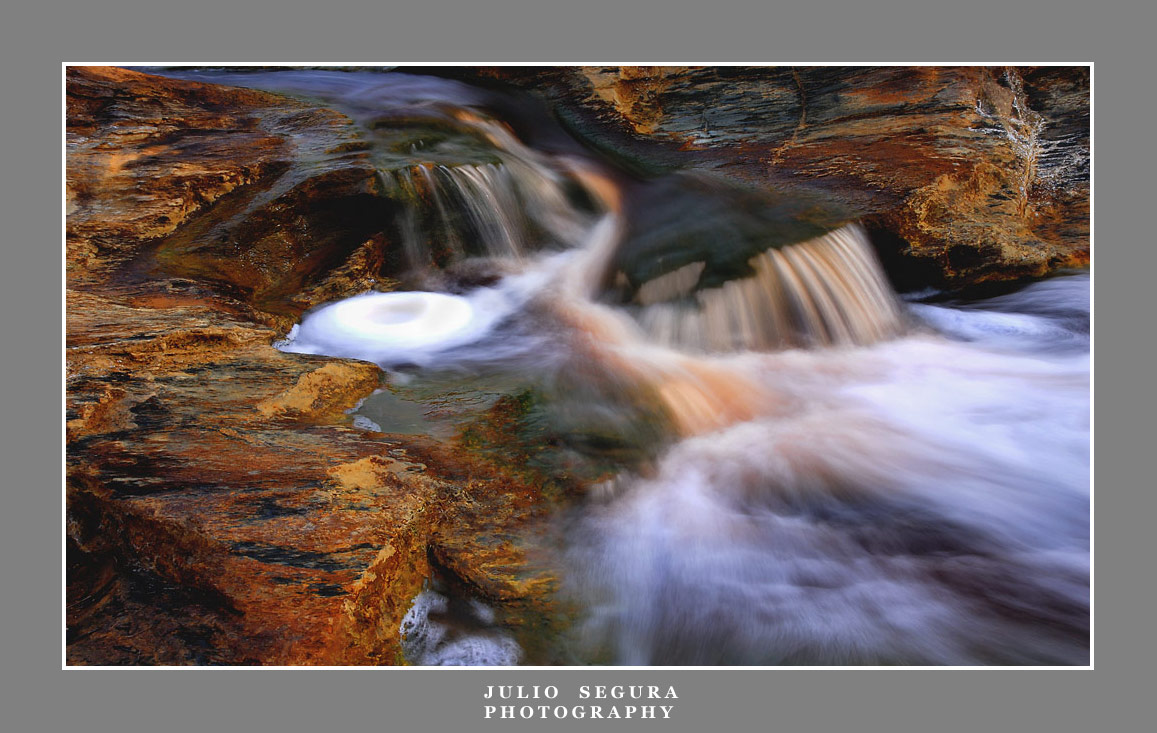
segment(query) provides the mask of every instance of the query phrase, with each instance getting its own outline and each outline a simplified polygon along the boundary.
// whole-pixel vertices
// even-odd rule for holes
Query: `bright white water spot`
[[[423,666],[512,666],[517,664],[522,653],[518,643],[507,633],[494,627],[494,611],[474,598],[467,605],[466,621],[475,628],[463,629],[447,620],[451,604],[447,597],[431,590],[424,590],[414,600],[399,628],[404,655],[413,664]]]
[[[282,350],[295,353],[318,354],[354,358],[385,364],[402,362],[427,363],[435,353],[479,339],[511,310],[513,303],[502,293],[484,288],[467,297],[428,292],[367,293],[325,306],[306,315],[299,327],[277,346]]]
[[[356,415],[352,421],[352,425],[357,428],[363,430],[375,432],[382,432],[381,426],[363,415]]]

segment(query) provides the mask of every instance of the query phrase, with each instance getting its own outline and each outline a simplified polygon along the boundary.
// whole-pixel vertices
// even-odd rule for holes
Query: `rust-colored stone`
[[[308,306],[388,284],[389,202],[381,199],[354,127],[340,114],[275,95],[161,78],[119,68],[68,69],[68,178],[66,366],[68,594],[68,663],[73,664],[391,664],[401,662],[398,628],[411,600],[428,580],[431,538],[455,535],[444,523],[466,496],[459,481],[495,482],[469,473],[439,479],[401,440],[354,430],[344,412],[378,386],[379,370],[369,363],[281,353],[271,346]],[[506,512],[505,522],[522,521],[523,513]]]
[[[495,465],[468,438],[450,446],[353,430],[344,412],[379,385],[377,368],[366,363],[281,353],[271,346],[312,305],[390,284],[391,202],[383,196],[357,128],[339,113],[276,95],[167,79],[127,70],[97,68],[67,70],[66,368],[68,659],[71,664],[386,664],[402,662],[397,629],[410,601],[434,572],[450,576],[469,591],[505,608],[509,624],[532,626],[556,608],[545,495],[567,491],[517,467]],[[555,100],[577,130],[604,147],[674,165],[696,164],[765,185],[816,189],[867,218],[897,279],[950,284],[1037,274],[1088,260],[1088,76],[1080,69],[931,69],[511,69],[483,71],[536,89]],[[498,445],[513,423],[510,403],[499,403],[473,437]]]
[[[256,408],[263,416],[312,420],[317,421],[336,418],[339,414],[356,404],[359,395],[364,395],[376,388],[381,374],[375,365],[351,362],[347,363],[330,363],[301,376],[292,388],[258,404]]]
[[[758,185],[818,192],[866,220],[893,279],[901,286],[955,285],[1039,275],[1089,261],[1089,71],[1083,67],[483,67],[471,73],[499,78],[547,98],[578,133],[594,144],[644,168],[656,166],[708,168]]]

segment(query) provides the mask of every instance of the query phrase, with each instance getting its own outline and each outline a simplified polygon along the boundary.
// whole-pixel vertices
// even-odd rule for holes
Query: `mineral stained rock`
[[[435,444],[355,430],[345,412],[379,386],[377,366],[360,362],[282,353],[271,347],[308,307],[366,290],[388,288],[396,204],[384,193],[356,124],[332,109],[260,92],[164,78],[116,68],[70,68],[67,73],[66,406],[67,661],[71,664],[387,664],[403,662],[397,630],[410,602],[435,572],[507,611],[507,625],[541,626],[555,581],[532,538],[542,528],[543,498],[527,477]],[[1034,275],[1088,261],[1089,76],[1082,68],[601,68],[479,69],[452,72],[541,94],[578,137],[629,165],[707,168],[757,185],[815,190],[864,217],[898,285],[950,285]]]
[[[516,85],[545,98],[581,138],[630,165],[708,168],[754,184],[820,192],[865,219],[894,282],[901,288],[960,285],[1043,275],[1057,268],[1084,265],[1089,262],[1090,76],[1087,67],[492,67],[473,70],[470,75]]]
[[[70,664],[386,664],[402,663],[397,629],[409,605],[431,575],[430,556],[473,570],[470,583],[506,587],[511,572],[526,573],[520,550],[507,542],[496,559],[492,534],[459,535],[445,521],[465,499],[499,535],[535,512],[532,497],[512,502],[509,482],[457,464],[453,455],[424,459],[442,470],[428,470],[416,453],[422,449],[353,429],[345,412],[380,385],[375,364],[281,353],[271,347],[306,307],[380,286],[390,211],[348,119],[331,110],[264,93],[168,79],[114,68],[70,68],[67,75],[66,413],[67,467],[67,659]],[[482,551],[493,571],[470,557]]]

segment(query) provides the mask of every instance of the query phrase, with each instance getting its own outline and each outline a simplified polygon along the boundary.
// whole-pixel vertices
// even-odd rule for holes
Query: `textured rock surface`
[[[506,582],[509,567],[526,565],[521,550],[483,533],[460,537],[446,518],[469,508],[487,516],[489,531],[504,536],[533,518],[532,490],[512,504],[509,480],[445,455],[420,462],[433,448],[353,429],[345,412],[379,385],[379,370],[372,364],[280,353],[271,345],[308,305],[381,285],[390,211],[349,121],[337,113],[269,94],[163,79],[125,70],[99,68],[68,70],[67,180],[67,658],[70,664],[385,664],[402,662],[397,630],[410,602],[430,575],[433,547],[448,564],[475,569],[467,585],[481,594]]]
[[[618,67],[544,68],[508,67],[477,70],[476,74],[514,84],[545,97],[578,134],[597,147],[643,169],[656,165],[708,168],[752,183],[817,191],[865,218],[897,284],[903,287],[962,284],[1043,274],[1057,268],[1089,262],[1089,73],[1087,68],[907,67],[717,67]]]
[[[560,617],[545,606],[554,586],[541,478],[490,463],[482,451],[354,430],[345,412],[378,386],[378,368],[366,363],[280,353],[271,346],[308,306],[390,284],[395,205],[385,195],[356,125],[337,112],[274,95],[95,67],[69,70],[67,82],[66,405],[67,475],[67,659],[72,664],[387,664],[401,661],[397,630],[411,600],[431,575],[497,606],[533,661],[556,661],[532,646]],[[964,283],[1029,275],[1088,260],[1088,74],[1083,69],[517,69],[454,72],[497,77],[545,96],[580,136],[630,165],[707,168],[757,184],[813,190],[866,218],[900,284]]]

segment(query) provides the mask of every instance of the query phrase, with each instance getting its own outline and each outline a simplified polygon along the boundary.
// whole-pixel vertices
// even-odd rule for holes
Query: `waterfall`
[[[454,111],[455,120],[467,131],[488,141],[494,146],[487,154],[494,159],[488,162],[450,164],[422,162],[385,172],[386,179],[392,182],[396,197],[407,204],[400,227],[408,264],[416,270],[444,266],[472,256],[518,264],[530,254],[543,249],[565,249],[577,246],[592,223],[591,215],[576,207],[567,188],[571,180],[555,161],[522,144],[499,123],[463,109]]]
[[[693,291],[706,263],[692,263],[647,282],[636,292],[637,318],[652,339],[669,346],[711,352],[775,349],[796,346],[837,346],[870,344],[896,335],[903,328],[899,308],[862,228],[857,225],[848,225],[812,240],[766,251],[748,261],[755,274],[729,281],[721,286]]]
[[[750,275],[730,278],[718,287],[700,287],[708,262],[696,261],[665,272],[640,284],[627,307],[651,341],[680,350],[694,352],[766,351],[797,346],[837,346],[866,345],[895,336],[904,329],[900,309],[862,226],[849,224],[815,238],[765,250],[747,261]],[[595,299],[607,285],[614,257],[625,236],[627,217],[623,197],[613,180],[585,161],[567,160],[564,165],[608,212],[606,219],[591,229],[585,244],[586,253],[573,270],[571,290]]]
[[[426,226],[403,229],[404,245],[410,266],[417,268],[434,264],[432,258],[442,250],[444,262],[469,255],[518,260],[526,254],[531,222],[522,214],[524,207],[507,169],[497,164],[452,166],[419,164],[393,172],[398,190],[413,203],[412,209],[403,215],[426,222]],[[433,210],[425,212],[420,209],[431,202]]]
[[[470,257],[482,257],[499,261],[520,262],[529,254],[540,249],[573,247],[585,228],[589,217],[571,204],[561,178],[530,164],[509,161],[493,163],[449,165],[422,163],[389,172],[397,197],[408,203],[402,217],[406,225],[402,226],[403,245],[409,266],[418,269],[441,266]]]
[[[566,471],[593,465],[586,503],[571,498],[561,579],[581,610],[579,657],[641,664],[1085,664],[1089,656],[1089,287],[1087,275],[1059,279],[978,303],[902,303],[892,292],[860,225],[774,227],[782,210],[771,205],[728,231],[731,189],[720,187],[712,204],[695,209],[693,197],[673,200],[650,182],[627,181],[595,158],[535,150],[477,108],[443,106],[438,110],[489,147],[452,163],[418,153],[383,176],[404,205],[398,219],[406,260],[415,271],[452,270],[460,261],[494,261],[500,274],[481,285],[444,287],[433,277],[429,291],[366,294],[312,311],[281,349],[363,358],[393,369],[401,385],[452,374],[458,390],[483,390],[473,382],[495,373],[541,387],[535,418],[545,423],[583,401],[603,443],[628,442],[630,430],[660,434],[645,457],[608,459],[556,429],[544,449],[561,451]],[[501,644],[471,658],[516,659],[513,645],[485,630]],[[637,404],[645,403],[645,427],[634,419]]]

